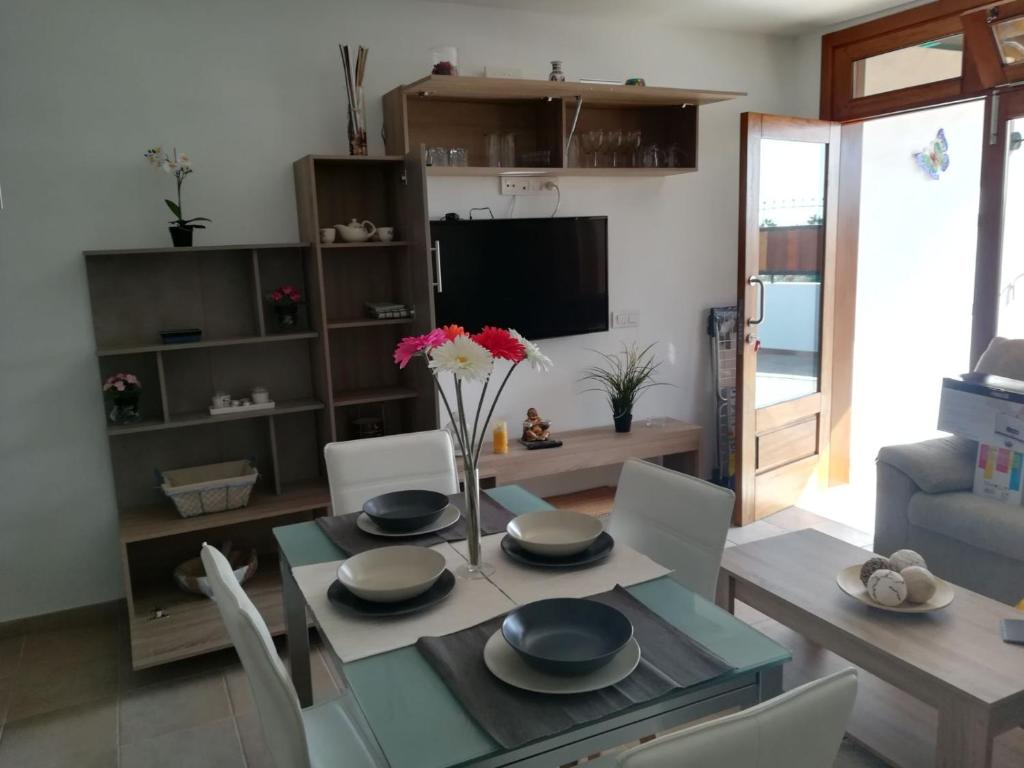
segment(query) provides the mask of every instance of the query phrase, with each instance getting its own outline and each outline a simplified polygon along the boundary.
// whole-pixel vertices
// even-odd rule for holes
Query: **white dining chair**
[[[596,762],[602,768],[736,768],[830,768],[835,761],[855,699],[857,688],[857,673],[852,667],[824,678],[813,681],[746,710],[667,735]]]
[[[722,556],[734,506],[734,492],[694,477],[645,461],[631,459],[623,464],[610,518],[610,532],[613,537],[673,571],[671,576],[692,591],[710,600],[714,599]]]
[[[324,453],[332,501],[332,514],[339,515],[359,511],[367,500],[384,493],[400,490],[431,490],[450,495],[459,492],[459,486],[450,434],[444,430],[433,430],[406,434],[332,443],[325,445]]]
[[[376,763],[344,709],[341,699],[337,698],[301,710],[296,693],[275,648],[267,626],[246,593],[241,589],[228,561],[219,550],[203,543],[201,558],[218,609],[249,680],[263,731],[264,740],[276,768],[372,768]]]

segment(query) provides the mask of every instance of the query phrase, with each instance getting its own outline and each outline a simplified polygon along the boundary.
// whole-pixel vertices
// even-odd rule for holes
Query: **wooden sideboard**
[[[611,425],[557,433],[552,436],[564,442],[559,448],[528,450],[514,438],[516,425],[510,424],[510,445],[508,454],[494,454],[490,443],[483,445],[479,466],[481,478],[486,484],[503,485],[533,478],[622,463],[631,458],[649,459],[662,457],[666,466],[696,476],[700,474],[701,426],[663,417],[647,427],[642,419],[635,420],[630,433],[616,433]]]

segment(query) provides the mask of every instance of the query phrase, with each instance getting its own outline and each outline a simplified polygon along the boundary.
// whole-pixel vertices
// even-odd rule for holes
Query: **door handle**
[[[763,281],[758,276],[750,276],[747,281],[748,285],[757,286],[759,295],[758,312],[758,317],[747,319],[747,324],[751,326],[756,326],[762,324],[765,318],[765,290]]]
[[[440,241],[435,240],[431,250],[434,255],[435,279],[433,284],[438,294],[443,293],[443,284]]]

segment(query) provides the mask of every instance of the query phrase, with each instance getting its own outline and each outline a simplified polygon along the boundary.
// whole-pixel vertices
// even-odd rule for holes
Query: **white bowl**
[[[507,532],[522,548],[535,554],[551,557],[561,557],[573,555],[583,551],[592,544],[603,531],[603,526],[599,519],[581,513],[565,510],[545,510],[519,515],[507,524]]]
[[[379,548],[350,557],[338,567],[338,580],[356,596],[372,602],[389,603],[410,599],[430,589],[445,570],[446,564],[444,556],[438,552],[424,547],[408,545]]]

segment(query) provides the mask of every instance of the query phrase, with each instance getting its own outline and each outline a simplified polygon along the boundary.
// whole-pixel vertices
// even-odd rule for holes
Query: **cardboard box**
[[[978,449],[974,476],[973,493],[1009,504],[1021,505],[1024,500],[1022,476],[1024,472],[1024,452],[999,445],[980,443]]]
[[[966,374],[960,379],[944,378],[939,409],[938,429],[986,444],[1024,451],[1024,381],[980,374]]]

